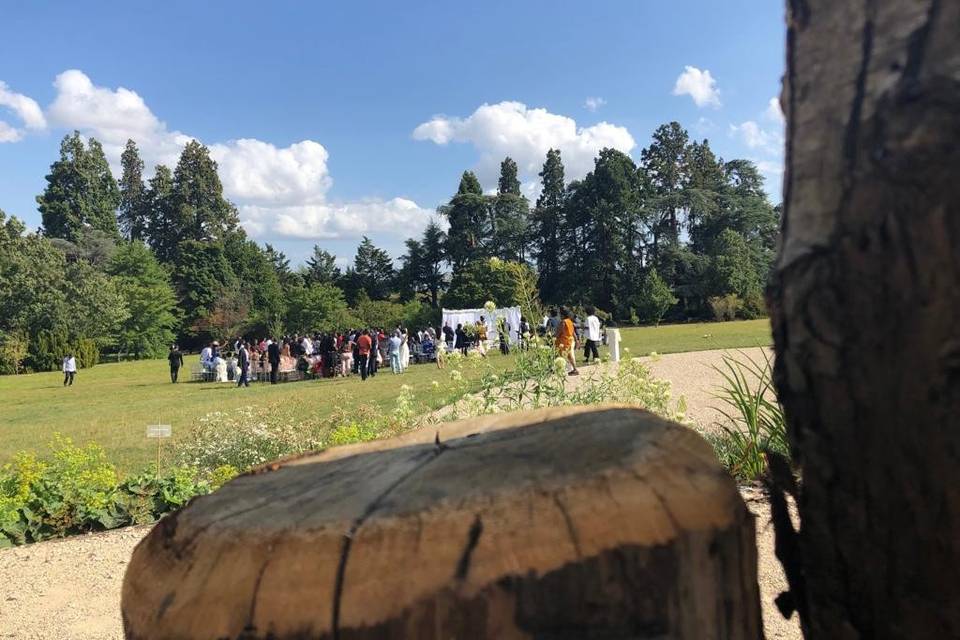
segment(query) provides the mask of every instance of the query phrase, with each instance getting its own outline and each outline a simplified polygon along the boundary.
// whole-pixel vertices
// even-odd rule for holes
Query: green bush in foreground
[[[765,452],[769,451],[781,454],[789,458],[789,449],[783,412],[777,398],[772,379],[772,368],[769,360],[757,361],[745,356],[740,359],[724,355],[722,366],[715,368],[724,378],[724,386],[717,392],[717,397],[725,406],[720,409],[727,421],[721,425],[721,434],[709,434],[705,436],[712,444],[722,465],[735,477],[742,480],[757,480],[766,474]]]
[[[106,461],[103,449],[97,445],[76,446],[68,439],[56,437],[53,444],[53,452],[49,460],[40,460],[34,454],[22,453],[0,470],[0,547],[39,541],[73,534],[109,529],[125,525],[152,522],[161,515],[181,506],[193,496],[212,490],[211,482],[197,482],[192,470],[181,468],[170,469],[158,478],[149,473],[121,480],[114,466]]]

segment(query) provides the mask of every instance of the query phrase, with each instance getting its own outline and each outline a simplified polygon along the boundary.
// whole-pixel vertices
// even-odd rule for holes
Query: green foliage
[[[562,300],[561,283],[561,259],[564,230],[564,212],[566,204],[566,194],[564,168],[559,150],[550,149],[547,154],[545,163],[539,175],[542,185],[541,193],[537,200],[532,216],[532,241],[539,274],[539,293],[542,300],[551,303]]]
[[[122,175],[118,182],[119,188],[119,204],[117,216],[121,231],[128,240],[145,240],[147,231],[148,204],[147,193],[143,180],[144,163],[140,157],[136,144],[133,140],[128,140],[121,156]]]
[[[342,275],[340,270],[336,265],[336,256],[329,252],[315,245],[311,256],[307,259],[305,267],[301,273],[304,280],[307,284],[315,283],[322,284],[334,284],[338,282]]]
[[[88,338],[78,338],[73,342],[69,352],[72,352],[77,362],[78,367],[86,369],[91,368],[98,364],[100,359],[100,349],[96,341]]]
[[[458,190],[448,204],[439,208],[440,213],[446,216],[449,222],[445,248],[448,260],[452,265],[455,272],[472,260],[489,257],[492,228],[490,210],[490,198],[484,196],[478,179],[472,172],[466,171],[462,176]]]
[[[394,284],[395,274],[392,261],[386,251],[376,247],[368,237],[364,236],[357,250],[352,271],[351,292],[363,290],[372,300],[383,300],[388,298]]]
[[[178,240],[207,241],[225,241],[228,235],[238,232],[239,220],[235,207],[224,198],[216,163],[211,159],[208,148],[193,139],[185,146],[173,175],[173,183],[170,195],[172,208],[178,224]]]
[[[120,247],[108,266],[108,272],[113,275],[113,279],[129,313],[119,328],[117,346],[121,351],[134,354],[138,357],[156,358],[163,356],[167,346],[175,340],[174,330],[177,326],[176,309],[176,298],[167,273],[146,246],[140,242],[131,242]]]
[[[637,309],[642,321],[658,325],[667,311],[678,301],[667,284],[659,275],[655,268],[650,268],[644,276],[637,300]]]
[[[51,172],[46,176],[47,184],[44,193],[36,198],[41,215],[44,234],[49,237],[63,238],[72,241],[76,240],[80,231],[86,227],[103,232],[113,237],[118,236],[115,212],[120,202],[119,190],[112,176],[100,143],[91,138],[85,146],[78,131],[64,137],[61,143],[59,159],[51,165]]]
[[[7,374],[18,374],[22,372],[24,361],[28,354],[29,338],[25,331],[18,330],[7,332],[0,331],[0,375]]]
[[[360,325],[347,306],[343,293],[339,288],[329,284],[315,284],[305,287],[296,287],[288,292],[288,305],[286,313],[287,327],[290,331],[299,333],[317,330],[326,331],[346,329]]]
[[[722,434],[708,436],[721,462],[735,477],[745,480],[755,480],[761,478],[766,472],[765,452],[771,451],[789,457],[789,448],[783,411],[778,401],[772,379],[772,367],[768,358],[760,362],[744,356],[739,359],[724,355],[722,366],[715,368],[724,378],[724,386],[717,392],[717,397],[724,405],[721,410],[726,419],[726,423],[721,424]]]
[[[205,334],[200,320],[208,316],[217,301],[222,299],[224,292],[236,288],[237,282],[232,270],[222,243],[185,240],[178,247],[178,260],[174,268],[173,277],[183,315],[183,327],[195,335]]]
[[[721,296],[709,297],[708,302],[715,320],[720,321],[730,321],[735,319],[743,306],[742,300],[735,294],[728,294]]]
[[[518,280],[518,273],[528,273],[526,265],[521,270],[511,266],[517,264],[494,258],[473,260],[454,273],[450,286],[443,299],[444,305],[449,308],[480,308],[487,300],[491,300],[498,306],[504,307],[513,306],[521,302],[520,287]]]
[[[48,460],[40,460],[34,454],[20,453],[0,470],[0,547],[31,542],[78,533],[108,529],[129,524],[151,522],[161,515],[181,506],[193,496],[209,491],[209,485],[195,482],[192,471],[180,468],[172,469],[159,478],[145,474],[121,481],[113,465],[107,462],[102,448],[94,444],[78,447],[69,439],[56,436],[52,445],[52,454]]]
[[[398,276],[398,283],[401,294],[406,297],[415,297],[419,294],[426,296],[434,308],[439,307],[439,297],[446,285],[446,275],[442,266],[446,259],[444,246],[446,241],[446,235],[434,219],[425,229],[421,240],[410,239],[406,241],[407,252],[401,257],[402,266]]]

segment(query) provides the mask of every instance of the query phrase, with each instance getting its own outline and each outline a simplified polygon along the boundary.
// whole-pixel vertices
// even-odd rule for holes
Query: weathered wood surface
[[[125,576],[122,609],[127,638],[142,640],[157,638],[436,638],[592,638],[755,639],[761,637],[753,522],[729,476],[721,470],[709,446],[694,432],[633,408],[585,409],[567,408],[494,416],[443,425],[436,445],[434,432],[416,432],[398,440],[341,448],[286,462],[240,478],[161,521],[136,550]]]
[[[789,1],[787,69],[782,103],[787,116],[784,235],[769,299],[777,355],[775,373],[794,454],[802,469],[803,485],[798,506],[802,523],[789,570],[807,638],[960,638],[960,224],[960,3],[956,0],[793,0]],[[794,537],[781,530],[780,541],[788,551]]]

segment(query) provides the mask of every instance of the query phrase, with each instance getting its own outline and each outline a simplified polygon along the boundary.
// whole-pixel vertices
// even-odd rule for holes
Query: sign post
[[[157,452],[156,475],[159,479],[160,473],[161,448],[163,439],[171,437],[172,433],[172,429],[171,425],[156,424],[154,425],[148,425],[146,431],[146,438],[153,438],[157,440]]]

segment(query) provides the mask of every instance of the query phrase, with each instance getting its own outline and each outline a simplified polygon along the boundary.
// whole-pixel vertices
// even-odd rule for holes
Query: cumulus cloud
[[[466,118],[438,115],[416,127],[412,134],[414,139],[431,141],[441,146],[454,142],[472,144],[480,153],[478,172],[482,183],[489,185],[495,182],[502,159],[508,155],[517,162],[521,175],[528,178],[535,177],[542,167],[547,151],[554,147],[561,151],[567,179],[582,178],[593,166],[593,161],[601,149],[609,147],[628,153],[637,145],[627,128],[603,122],[587,127],[578,127],[576,121],[569,117],[552,113],[542,108],[529,108],[521,102],[502,102],[495,104],[483,104]]]
[[[294,239],[329,239],[367,235],[378,232],[394,234],[402,238],[415,237],[429,222],[435,211],[422,208],[411,200],[399,197],[388,200],[368,199],[340,204],[320,202],[314,204],[274,207],[255,205],[240,206],[240,213],[246,227],[257,236],[269,232]]]
[[[404,236],[417,233],[425,226],[431,213],[409,200],[398,198],[387,200],[373,199],[342,203],[329,203],[328,194],[333,182],[328,169],[329,152],[317,141],[303,140],[282,148],[258,139],[241,138],[208,144],[212,158],[216,160],[226,196],[237,204],[242,224],[254,236],[269,239],[279,236],[304,239],[353,238],[375,231]],[[121,87],[114,89],[98,86],[81,70],[69,70],[57,76],[54,85],[58,93],[46,112],[51,122],[64,128],[76,129],[101,141],[114,170],[119,169],[119,157],[128,138],[135,140],[147,165],[165,164],[173,168],[183,147],[195,137],[170,128],[151,111],[142,97],[133,90]],[[0,125],[0,140],[5,130]]]
[[[26,130],[43,130],[46,126],[46,120],[40,107],[36,101],[25,95],[12,91],[5,82],[0,81],[0,106],[12,112],[21,122]],[[15,142],[21,140],[24,134],[24,130],[15,127],[6,121],[0,120],[0,142]]]
[[[737,125],[731,124],[729,128],[730,135],[738,139],[751,149],[758,149],[768,151],[776,151],[783,143],[782,135],[778,132],[764,129],[755,121],[749,120]]]
[[[604,98],[600,97],[589,97],[584,101],[584,106],[588,111],[592,112],[596,112],[598,109],[607,104],[607,102]]]
[[[709,70],[703,70],[687,65],[676,80],[672,95],[689,95],[698,107],[710,106],[716,108],[721,107],[720,92],[716,85],[716,81],[712,76]]]

